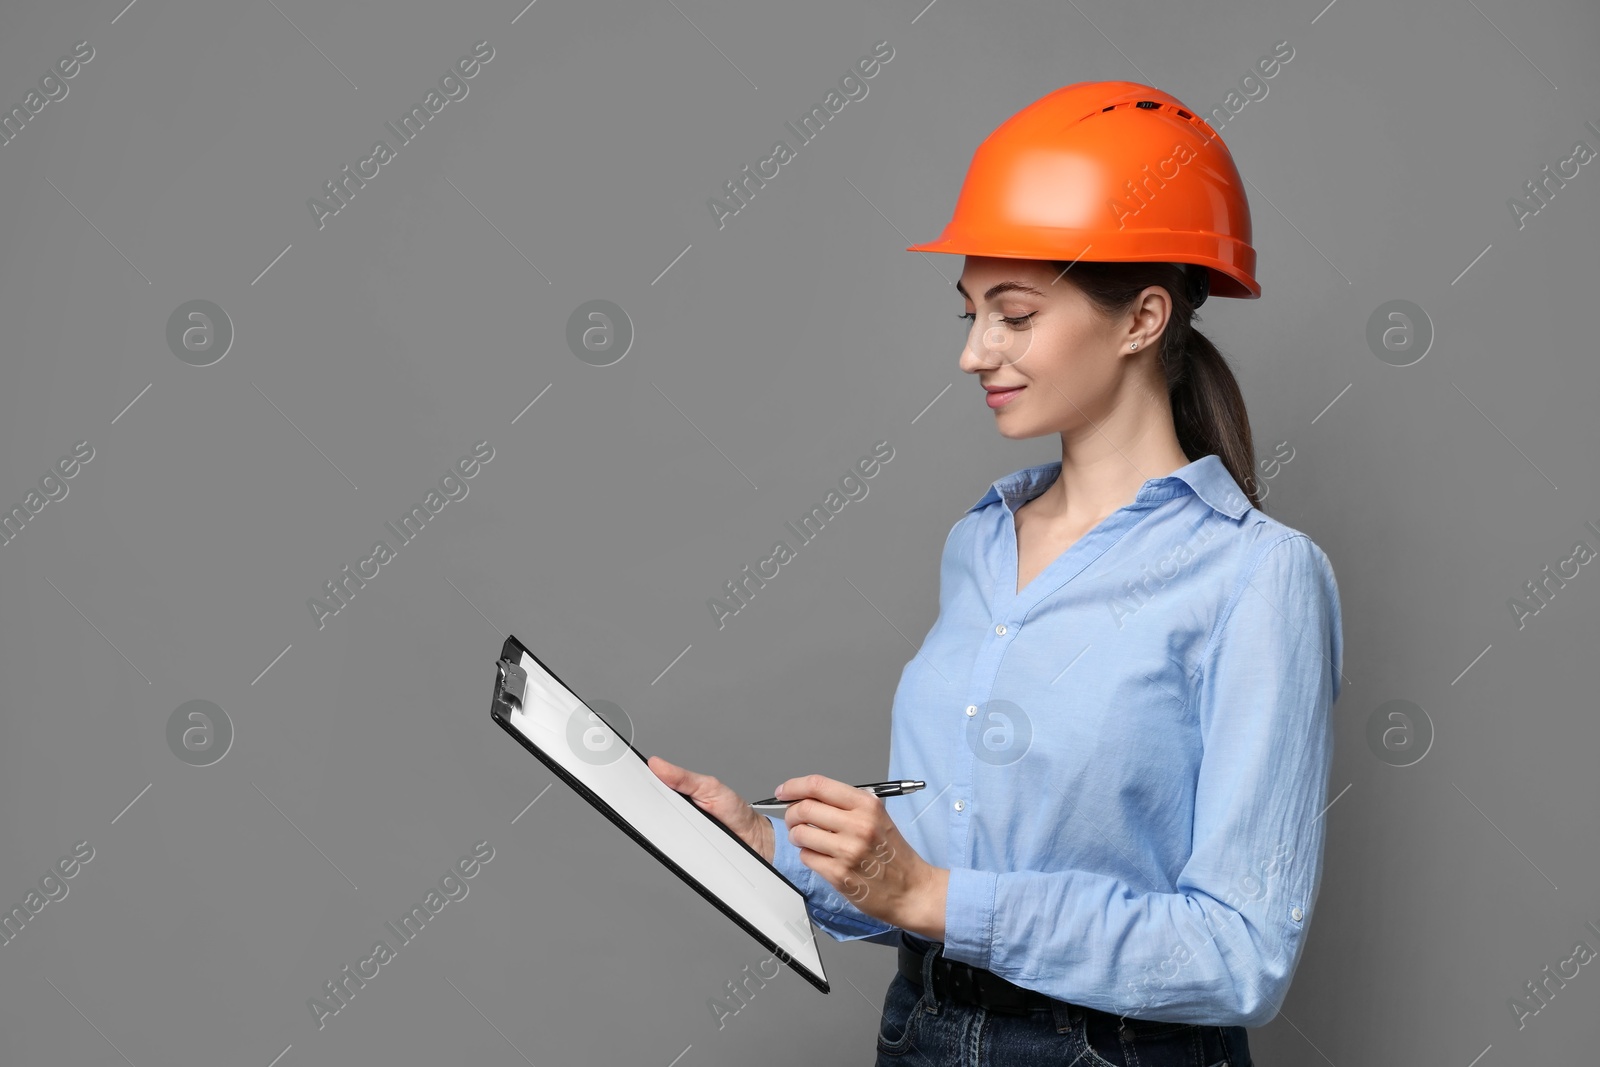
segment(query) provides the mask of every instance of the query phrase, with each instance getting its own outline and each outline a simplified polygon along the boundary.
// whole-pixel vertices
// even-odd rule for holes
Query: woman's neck
[[[1030,509],[1040,518],[1070,526],[1090,526],[1132,501],[1146,480],[1163,477],[1190,463],[1174,435],[1140,442],[1119,442],[1114,445],[1102,436],[1069,449],[1064,439],[1060,475],[1033,503]]]

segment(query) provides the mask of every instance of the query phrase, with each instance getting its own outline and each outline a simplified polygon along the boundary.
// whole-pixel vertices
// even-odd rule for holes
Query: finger
[[[820,775],[812,774],[787,780],[779,786],[779,791],[773,795],[786,801],[809,797],[821,800],[837,808],[852,810],[861,806],[868,801],[878,799],[868,792],[850,784]]]
[[[655,766],[659,767],[658,776],[678,792],[699,796],[703,792],[703,788],[709,780],[707,776],[693,772],[669,762],[656,755],[649,758],[655,761]]]
[[[837,851],[841,837],[836,833],[802,823],[798,825],[790,825],[789,840],[800,849],[810,851],[834,859],[838,858]]]
[[[837,851],[843,840],[839,835],[803,825],[790,835],[794,840],[795,848],[800,849],[800,861],[827,881],[853,904],[861,904],[873,879]]]
[[[849,840],[846,836],[809,825],[802,824],[791,828],[790,839],[798,848],[826,856],[841,868],[852,871],[855,867],[848,854]]]
[[[807,798],[788,805],[783,815],[786,824],[790,829],[811,825],[833,834],[839,834],[848,830],[852,822],[850,812],[833,806],[823,801]]]
[[[677,782],[685,770],[658,756],[653,755],[647,758],[647,763],[656,775],[669,783]]]

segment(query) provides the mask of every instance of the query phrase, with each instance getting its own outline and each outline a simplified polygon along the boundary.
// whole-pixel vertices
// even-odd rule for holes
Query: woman
[[[886,800],[819,774],[786,780],[774,795],[792,801],[782,818],[761,815],[716,779],[651,756],[652,770],[738,834],[805,893],[815,921],[834,938],[899,945],[900,966],[883,1003],[877,1063],[982,1064],[1076,1063],[1147,1067],[1250,1067],[1245,1030],[1275,1016],[1299,961],[1320,883],[1332,706],[1341,689],[1342,634],[1338,591],[1329,561],[1309,537],[1259,511],[1246,407],[1227,362],[1191,322],[1206,296],[1258,297],[1248,204],[1232,157],[1212,129],[1169,94],[1130,82],[1067,85],[1008,119],[976,151],[952,221],[938,240],[908,249],[965,255],[959,289],[973,324],[959,365],[983,387],[1000,433],[1013,440],[1059,433],[1062,458],[997,480],[951,528],[942,553],[939,617],[901,676],[893,707],[888,778],[926,780],[927,791]]]

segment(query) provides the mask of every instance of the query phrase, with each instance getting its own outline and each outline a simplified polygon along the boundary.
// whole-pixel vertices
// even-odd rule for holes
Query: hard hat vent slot
[[[1155,109],[1160,107],[1159,103],[1155,101],[1138,101],[1135,106],[1144,109]]]

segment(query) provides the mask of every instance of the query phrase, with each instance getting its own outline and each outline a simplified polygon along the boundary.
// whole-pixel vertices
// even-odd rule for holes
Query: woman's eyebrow
[[[1046,295],[1031,286],[1015,281],[1003,281],[989,288],[984,294],[985,300],[993,300],[996,296],[1009,292],[1020,292],[1042,298]],[[955,288],[966,298],[970,300],[970,295],[960,280],[955,283]]]

